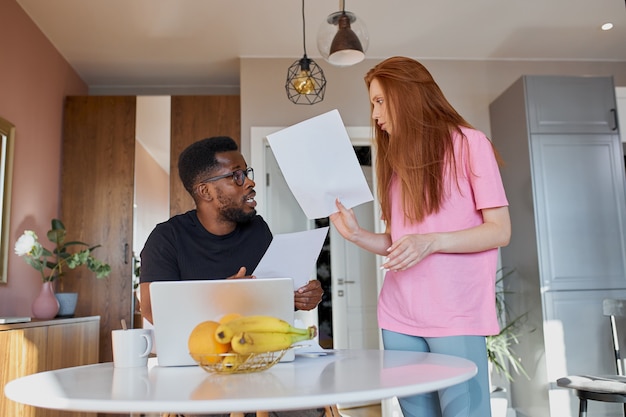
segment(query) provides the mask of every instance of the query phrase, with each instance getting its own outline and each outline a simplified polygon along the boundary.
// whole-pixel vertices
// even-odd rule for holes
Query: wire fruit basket
[[[206,371],[212,373],[225,374],[258,372],[268,369],[280,361],[280,360],[289,349],[265,352],[260,353],[240,354],[232,352],[216,354],[215,353],[207,354],[196,354],[192,355],[193,359]]]

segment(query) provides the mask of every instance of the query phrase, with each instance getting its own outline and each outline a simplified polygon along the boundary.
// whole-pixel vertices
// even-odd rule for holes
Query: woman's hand
[[[331,214],[329,218],[340,234],[347,240],[353,242],[355,241],[360,230],[360,226],[352,209],[347,209],[337,198],[336,203],[336,207],[338,208],[338,212]]]
[[[382,266],[387,269],[394,270],[404,270],[413,266],[435,252],[448,253],[474,253],[497,248],[509,244],[511,230],[508,206],[482,209],[483,223],[477,226],[462,230],[447,232],[405,235],[389,246],[387,250],[387,258]]]
[[[405,270],[413,266],[431,254],[435,252],[435,235],[427,234],[413,234],[403,236],[391,245],[388,250],[388,254],[382,265],[383,268],[395,271],[400,271]]]
[[[317,280],[311,280],[305,285],[301,287],[294,292],[294,305],[296,310],[312,310],[321,302],[323,294],[323,290],[321,286],[321,282]]]
[[[389,233],[375,233],[361,228],[358,223],[357,219],[352,209],[347,209],[337,198],[336,203],[339,212],[331,214],[329,217],[334,226],[341,235],[345,239],[370,252],[381,255],[387,256],[387,249],[391,243],[391,239]]]

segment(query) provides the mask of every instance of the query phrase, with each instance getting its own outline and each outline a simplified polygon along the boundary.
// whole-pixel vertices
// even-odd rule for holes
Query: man
[[[254,172],[248,167],[234,140],[228,137],[213,137],[193,143],[180,154],[178,163],[179,175],[185,188],[191,194],[197,209],[173,217],[157,225],[148,238],[141,254],[140,292],[142,316],[152,323],[152,317],[149,288],[150,282],[159,281],[239,278],[249,277],[248,273],[254,270],[270,244],[272,235],[266,222],[256,212]],[[294,292],[294,307],[298,310],[310,310],[316,307],[321,300],[323,292],[319,281],[313,280]]]
[[[249,277],[248,273],[254,270],[269,246],[272,235],[266,222],[256,212],[254,172],[248,167],[234,140],[228,137],[214,137],[194,142],[179,155],[178,168],[181,181],[194,200],[197,209],[173,217],[157,225],[148,238],[141,254],[140,292],[142,317],[153,323],[149,289],[150,282],[159,281],[206,279],[243,278]],[[319,281],[313,280],[294,292],[294,307],[298,310],[310,310],[316,307],[322,299],[323,291]],[[276,413],[272,412],[273,417],[319,417],[323,409],[306,410]],[[267,415],[267,413],[257,413],[257,417]]]

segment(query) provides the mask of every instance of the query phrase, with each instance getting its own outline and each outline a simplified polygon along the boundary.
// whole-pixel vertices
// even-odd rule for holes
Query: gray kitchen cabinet
[[[609,134],[568,134],[533,134],[530,138],[532,159],[531,164],[537,229],[540,234],[541,243],[538,247],[540,262],[540,281],[543,291],[570,290],[592,290],[600,288],[626,288],[624,256],[624,222],[626,210],[626,201],[624,197],[624,161],[618,136]]]
[[[557,387],[555,382],[559,377],[575,373],[601,374],[614,372],[608,320],[602,314],[602,299],[609,297],[626,297],[626,207],[624,161],[616,119],[615,91],[611,77],[539,76],[524,76],[502,93],[490,106],[492,141],[504,160],[501,171],[510,206],[512,232],[511,243],[500,251],[502,266],[515,272],[506,282],[506,301],[512,316],[527,314],[519,345],[514,347],[530,377],[517,376],[511,387],[512,404],[522,417],[577,416],[577,402],[571,391]],[[622,416],[620,405],[589,404],[590,416]]]
[[[525,78],[525,86],[528,96],[534,98],[527,103],[529,127],[531,133],[616,133],[618,123],[617,120],[615,90],[611,77],[532,76]]]

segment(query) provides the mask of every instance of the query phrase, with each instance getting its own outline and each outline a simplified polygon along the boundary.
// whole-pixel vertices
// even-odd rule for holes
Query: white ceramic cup
[[[112,337],[113,357],[114,367],[120,368],[143,367],[147,366],[148,357],[152,349],[152,329],[126,329],[112,330]]]

